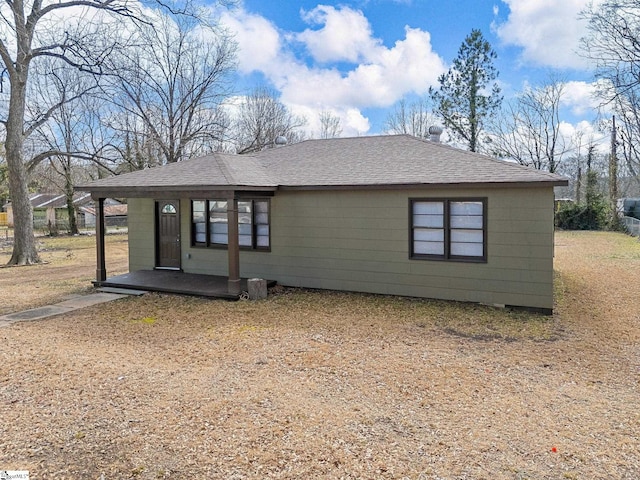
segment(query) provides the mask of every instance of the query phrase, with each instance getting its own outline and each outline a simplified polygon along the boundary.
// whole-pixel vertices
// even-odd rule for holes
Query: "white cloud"
[[[592,123],[585,120],[574,124],[564,121],[560,123],[559,129],[565,145],[571,147],[571,153],[575,154],[586,155],[587,151],[589,145],[595,145],[598,153],[604,154],[608,152],[609,146],[609,137],[608,133],[602,132]]]
[[[343,124],[343,135],[350,133],[364,134],[370,129],[368,120],[362,115],[362,110],[371,107],[388,107],[408,93],[425,94],[429,87],[437,84],[437,77],[446,70],[443,60],[432,50],[430,33],[419,29],[405,27],[405,36],[389,48],[374,36],[370,25],[363,13],[346,7],[320,6],[311,11],[302,13],[303,19],[321,28],[306,29],[302,32],[282,32],[266,19],[239,9],[226,13],[222,22],[234,33],[239,46],[239,64],[241,73],[260,72],[281,94],[281,100],[288,106],[301,110],[308,108],[315,112],[327,109],[338,111]],[[301,56],[299,47],[302,42],[311,58]]]
[[[340,118],[340,127],[342,130],[341,136],[348,137],[359,136],[369,131],[370,127],[369,120],[363,116],[359,109],[339,107],[335,108],[314,107],[305,105],[289,105],[290,110],[296,115],[304,117],[307,121],[307,130],[309,135],[313,138],[318,138],[321,130],[320,113],[329,111],[333,116]]]
[[[598,85],[597,83],[589,83],[581,81],[570,81],[565,83],[561,102],[563,106],[570,108],[573,114],[577,116],[591,115],[595,114],[601,102],[596,96]]]
[[[345,7],[338,9],[332,6],[320,5],[308,12],[302,11],[301,16],[309,25],[323,25],[319,30],[308,29],[294,36],[297,40],[303,42],[315,60],[319,62],[333,62],[346,61],[354,63],[370,57],[371,53],[379,47],[380,40],[373,38],[370,24],[362,12]]]
[[[494,25],[494,29],[499,37],[504,43],[523,47],[522,60],[526,62],[531,62],[538,65],[559,68],[572,68],[583,69],[588,67],[588,61],[578,54],[580,38],[586,34],[586,21],[579,19],[579,14],[588,4],[590,0],[502,0],[511,9],[507,19],[504,23]]]
[[[239,47],[238,64],[239,71],[243,73],[251,73],[252,71],[269,70],[276,62],[280,53],[281,45],[280,35],[276,27],[263,17],[247,13],[245,10],[224,11],[221,17],[221,23],[231,31]]]

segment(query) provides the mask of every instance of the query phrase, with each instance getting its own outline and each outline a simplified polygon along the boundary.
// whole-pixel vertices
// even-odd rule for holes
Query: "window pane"
[[[413,213],[421,215],[442,215],[444,212],[444,202],[413,202]]]
[[[483,215],[483,206],[482,202],[450,202],[450,210],[452,215],[460,215],[464,216],[471,215]]]
[[[211,242],[213,243],[220,244],[224,244],[224,245],[228,244],[228,235],[226,234],[212,234],[211,237]]]
[[[256,223],[259,224],[268,224],[268,222],[269,218],[268,213],[258,213],[255,215]]]
[[[215,222],[217,223],[211,223],[211,232],[217,234],[225,234],[225,236],[228,232],[228,225],[229,224],[225,223]]]
[[[435,255],[444,255],[444,242],[432,242],[418,241],[414,241],[414,254]]]
[[[254,204],[255,211],[259,213],[268,213],[268,208],[269,202],[267,201],[255,201]]]
[[[450,227],[453,228],[481,229],[483,228],[483,216],[462,216],[452,215],[450,219]]]
[[[413,227],[422,227],[441,228],[444,226],[443,221],[443,215],[431,215],[413,214]]]
[[[191,211],[194,235],[194,239],[195,243],[206,243],[206,201],[193,201],[192,204],[192,213]]]
[[[257,228],[257,235],[262,236],[268,236],[269,234],[269,225],[258,225]]]
[[[451,242],[451,256],[470,256],[483,257],[483,243],[467,243]]]
[[[249,201],[239,201],[238,204],[238,212],[241,213],[251,213],[251,202]]]
[[[252,236],[250,235],[239,235],[239,245],[242,246],[252,246]]]
[[[228,243],[227,209],[227,201],[217,200],[209,200],[209,209],[210,241],[211,243],[227,245]]]
[[[223,201],[217,200],[215,201],[209,201],[210,211],[211,212],[225,212],[226,214],[227,206],[227,201]]]
[[[167,204],[163,206],[161,212],[163,214],[176,214],[177,212],[176,207],[172,204]]]
[[[268,235],[258,235],[257,238],[257,246],[260,247],[269,247],[269,239]]]
[[[211,213],[209,217],[211,223],[227,223],[227,216],[226,212],[222,213]]]
[[[252,232],[252,228],[251,224],[240,224],[239,223],[238,228],[239,235],[247,235],[251,236]]]
[[[194,223],[205,222],[205,201],[193,201],[192,206],[192,219]]]
[[[414,229],[414,240],[419,241],[444,242],[444,230],[440,229]]]
[[[483,230],[451,230],[451,241],[454,242],[479,243],[483,243]]]

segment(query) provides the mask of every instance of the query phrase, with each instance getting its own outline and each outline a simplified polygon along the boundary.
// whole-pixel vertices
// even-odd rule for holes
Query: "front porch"
[[[229,292],[228,283],[228,277],[188,273],[174,270],[140,270],[108,278],[102,281],[95,281],[94,285],[101,287],[121,288],[187,295],[234,300],[238,300],[242,292],[247,291],[247,279],[240,279],[240,293],[235,294]],[[275,281],[267,281],[267,287],[275,286]]]

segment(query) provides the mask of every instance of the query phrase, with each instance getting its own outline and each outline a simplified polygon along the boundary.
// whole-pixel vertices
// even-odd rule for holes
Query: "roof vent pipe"
[[[440,143],[440,137],[443,132],[442,128],[434,125],[429,127],[428,132],[430,136],[430,141],[437,143]]]
[[[276,146],[282,146],[287,144],[288,142],[286,137],[281,135],[275,138],[274,142]]]

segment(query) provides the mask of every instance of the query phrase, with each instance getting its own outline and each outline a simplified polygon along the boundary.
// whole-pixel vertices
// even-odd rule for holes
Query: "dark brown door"
[[[165,201],[156,201],[156,233],[157,253],[156,264],[157,268],[164,268],[179,269],[181,256],[180,231],[179,202],[176,200],[169,200]]]

